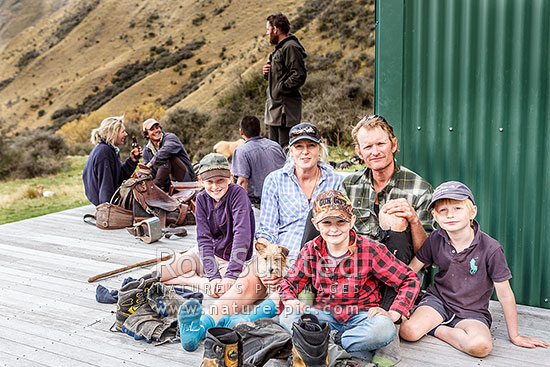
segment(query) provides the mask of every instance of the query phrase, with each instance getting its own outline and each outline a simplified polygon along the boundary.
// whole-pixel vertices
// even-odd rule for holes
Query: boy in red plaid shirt
[[[280,323],[290,331],[293,322],[297,321],[302,313],[312,313],[341,334],[341,346],[354,357],[368,358],[372,356],[371,352],[390,343],[395,335],[394,322],[400,321],[402,316],[407,317],[419,290],[419,281],[414,272],[390,253],[384,245],[357,234],[352,230],[355,221],[350,200],[341,191],[331,190],[318,195],[314,204],[312,221],[321,235],[308,243],[300,252],[296,261],[282,282],[280,292],[285,309],[281,315]],[[380,284],[377,279],[394,288],[398,294],[388,312],[381,307]],[[313,308],[298,300],[298,295],[308,283],[317,291]]]

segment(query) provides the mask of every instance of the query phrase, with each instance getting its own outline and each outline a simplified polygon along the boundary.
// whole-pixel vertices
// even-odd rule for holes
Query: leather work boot
[[[311,314],[303,314],[300,318],[299,322],[295,322],[292,327],[292,337],[293,347],[291,356],[289,358],[289,366],[300,367],[326,367],[329,365],[328,352],[330,329],[329,325],[325,322],[320,322],[316,316]]]
[[[114,326],[117,331],[122,331],[122,327],[126,319],[133,313],[143,304],[147,301],[147,294],[149,289],[152,285],[160,280],[160,275],[157,271],[146,275],[136,280],[130,282],[126,284],[119,290],[116,315],[116,320]]]
[[[215,327],[208,329],[204,345],[203,366],[206,367],[244,367],[243,362],[243,345],[241,336],[235,331],[231,329],[222,327]]]

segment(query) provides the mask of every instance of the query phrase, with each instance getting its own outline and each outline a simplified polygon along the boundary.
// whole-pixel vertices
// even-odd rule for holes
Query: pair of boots
[[[121,331],[125,320],[147,301],[147,295],[150,287],[154,284],[160,281],[160,273],[156,272],[152,272],[136,280],[127,283],[119,290],[116,315],[116,320],[113,326],[114,326],[117,331]]]

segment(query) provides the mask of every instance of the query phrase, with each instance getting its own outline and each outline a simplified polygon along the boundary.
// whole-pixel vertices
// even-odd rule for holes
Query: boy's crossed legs
[[[435,308],[421,303],[411,316],[409,320],[404,320],[400,328],[400,336],[407,341],[417,341],[429,332],[433,331],[432,335],[446,342],[459,350],[475,357],[483,358],[487,356],[492,349],[492,337],[488,325],[483,321],[476,319],[458,319],[453,315],[445,320],[441,314]]]

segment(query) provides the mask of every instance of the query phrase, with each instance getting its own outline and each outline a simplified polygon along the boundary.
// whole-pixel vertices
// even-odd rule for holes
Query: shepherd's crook
[[[165,261],[173,257],[175,255],[167,255],[160,258],[151,259],[149,260],[140,262],[130,265],[114,270],[90,277],[87,281],[91,283],[103,278],[104,278],[135,268],[144,266],[158,262]],[[187,251],[183,251],[178,254],[184,254]]]

